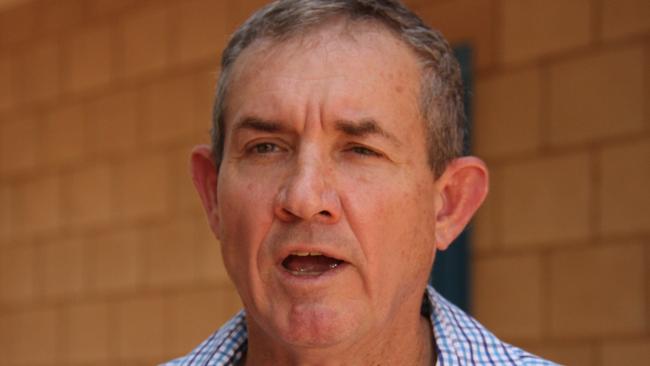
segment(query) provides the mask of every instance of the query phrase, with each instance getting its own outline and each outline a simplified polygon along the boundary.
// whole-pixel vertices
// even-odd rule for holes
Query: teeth
[[[320,256],[323,254],[319,252],[292,252],[291,255],[300,256],[300,257],[311,256]]]

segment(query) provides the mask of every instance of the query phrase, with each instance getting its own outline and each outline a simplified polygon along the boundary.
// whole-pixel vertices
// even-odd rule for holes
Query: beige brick
[[[80,161],[83,156],[84,150],[84,119],[83,108],[79,105],[69,105],[51,111],[45,118],[46,121],[43,127],[42,137],[43,151],[43,159],[46,164],[57,165],[68,164]]]
[[[18,55],[18,63],[15,77],[18,96],[21,102],[26,102],[50,100],[57,96],[60,92],[61,88],[60,61],[60,48],[57,40],[53,40],[31,45]]]
[[[13,236],[15,229],[14,230],[15,220],[14,216],[15,214],[15,206],[14,202],[15,198],[15,191],[11,185],[7,184],[0,185],[0,246]]]
[[[66,91],[77,93],[87,90],[104,86],[112,80],[114,48],[112,38],[112,29],[107,26],[102,26],[83,30],[73,34],[72,38],[68,40],[66,47],[66,69],[67,73],[66,80]]]
[[[17,216],[19,224],[19,233],[29,235],[35,235],[54,231],[61,227],[62,221],[61,182],[59,176],[51,176],[28,181],[19,186],[19,191],[17,197]]]
[[[42,291],[46,297],[55,298],[60,298],[69,297],[81,294],[85,286],[85,270],[84,243],[78,236],[61,240],[51,241],[38,247],[38,269],[40,273],[39,282],[43,288]]]
[[[98,17],[101,16],[112,16],[123,12],[136,5],[137,3],[130,0],[94,0],[90,2],[86,2],[87,11],[89,15]]]
[[[9,351],[7,355],[3,355],[3,362],[8,360],[11,365],[13,361],[17,365],[48,365],[61,361],[61,354],[62,326],[59,312],[54,309],[47,308],[35,310],[25,311],[11,314],[7,320],[9,329],[8,330],[11,335],[7,347]]]
[[[34,3],[23,3],[6,9],[0,13],[0,44],[11,44],[25,41],[33,37],[35,33],[37,21],[36,17],[37,13]]]
[[[180,293],[170,298],[168,323],[169,327],[171,355],[179,355],[186,354],[215,331],[241,308],[241,304],[231,289],[225,288],[209,288],[211,289]]]
[[[9,56],[9,54],[0,54],[0,111],[8,109],[14,105],[16,101],[15,91],[14,74],[12,60]]]
[[[231,283],[222,260],[221,247],[220,243],[215,237],[204,216],[195,218],[196,231],[198,235],[197,242],[197,267],[200,280],[214,283],[222,285]]]
[[[432,27],[441,31],[447,40],[453,44],[461,44],[468,43],[472,48],[475,63],[480,69],[494,64],[495,48],[495,18],[493,14],[494,0],[459,0],[457,1],[426,2],[414,9],[423,20]]]
[[[124,45],[123,59],[124,75],[129,78],[153,72],[158,72],[167,67],[170,61],[170,49],[169,51],[171,33],[168,22],[168,10],[165,4],[156,4],[156,7],[150,7],[132,14],[124,19],[121,29],[121,41]]]
[[[39,142],[38,136],[39,130],[35,116],[31,115],[20,115],[0,124],[0,171],[4,174],[12,174],[25,171],[32,169],[37,165],[37,161],[39,154],[38,148]]]
[[[106,164],[95,164],[87,168],[74,171],[65,177],[64,192],[64,196],[67,203],[67,217],[68,221],[72,226],[79,227],[87,227],[105,224],[109,223],[114,216],[113,210],[112,179],[112,169]]]
[[[156,287],[165,287],[183,285],[191,282],[196,279],[196,248],[195,244],[196,238],[195,224],[192,220],[186,218],[177,219],[172,222],[149,228],[145,233],[144,245],[147,265],[146,276],[147,284]]]
[[[34,298],[36,292],[35,265],[35,252],[32,245],[22,244],[9,247],[0,247],[0,302],[5,303],[24,303]]]
[[[193,135],[196,115],[195,93],[197,84],[192,74],[183,77],[165,80],[161,83],[152,85],[145,90],[143,101],[144,114],[143,119],[143,133],[146,141],[155,144],[163,144],[189,138]]]
[[[89,2],[83,0],[51,0],[47,1],[40,1],[38,7],[38,30],[42,33],[49,34],[62,31],[68,28],[78,25],[84,20],[85,12],[85,4]]]
[[[101,293],[106,293],[135,290],[141,282],[142,264],[140,245],[141,240],[140,233],[134,229],[126,229],[98,235],[92,238],[93,246],[88,255],[89,286],[95,291]]]
[[[208,69],[197,74],[197,93],[195,97],[195,106],[196,110],[195,117],[195,127],[197,134],[197,142],[204,143],[210,143],[210,131],[212,124],[212,110],[216,91],[217,75],[217,70],[213,67],[208,68]]]
[[[591,366],[596,364],[596,356],[594,351],[590,345],[570,345],[563,344],[565,345],[557,345],[538,347],[525,347],[526,350],[549,360],[553,361],[562,365],[581,366]]]
[[[137,92],[127,91],[102,97],[89,103],[87,107],[87,116],[88,146],[91,153],[102,155],[107,154],[124,153],[132,151],[135,149],[137,142],[136,138],[137,134],[137,121],[139,120],[138,107],[138,96]]]
[[[196,0],[189,0],[181,3],[178,12],[178,34],[175,38],[174,51],[176,61],[182,63],[186,63],[203,60],[216,59],[219,57],[219,52],[224,46],[227,40],[228,35],[233,29],[227,29],[228,19],[227,8],[226,1]]]
[[[503,74],[487,79],[479,80],[476,85],[475,100],[476,105],[475,140],[476,151],[480,156],[493,157],[532,151],[540,147],[541,139],[541,76],[539,70],[535,68]]]
[[[646,315],[644,271],[644,257],[642,245],[633,243],[604,246],[603,247],[557,251],[552,255],[550,265],[550,328],[553,335],[561,337],[612,336],[616,334],[637,334],[645,329]]]
[[[599,226],[602,233],[608,234],[637,231],[647,231],[650,226],[650,196],[646,190],[650,185],[650,140],[645,140],[604,149],[600,155],[601,163],[601,182],[599,195],[601,204],[599,219]]]
[[[650,31],[650,2],[643,0],[602,0],[602,34],[604,38],[608,40],[634,34],[638,34]]]
[[[614,366],[618,365],[635,366],[643,366],[647,364],[650,359],[650,340],[646,339],[642,340],[615,341],[606,343],[602,349],[602,366]]]
[[[123,301],[116,305],[115,311],[116,315],[115,333],[115,341],[117,348],[117,352],[113,353],[121,360],[140,360],[150,358],[159,357],[164,354],[164,336],[165,332],[164,325],[164,306],[163,299],[159,297],[151,297],[147,298],[139,298]]]
[[[589,237],[590,194],[591,188],[589,161],[588,155],[574,154],[565,156],[545,158],[528,162],[512,164],[504,168],[502,185],[498,187],[502,206],[500,211],[503,216],[500,222],[504,245],[510,246],[538,244],[585,239]]]
[[[501,337],[508,339],[536,339],[541,337],[542,331],[542,314],[543,306],[542,283],[542,266],[541,259],[533,254],[523,256],[501,257],[480,259],[476,261],[473,273],[473,307],[475,316],[491,330]]]
[[[67,346],[66,348],[67,362],[75,364],[87,364],[105,361],[108,361],[110,356],[109,349],[109,331],[110,327],[109,310],[108,306],[104,303],[93,303],[87,304],[69,306],[66,308],[67,330]]]
[[[591,26],[592,2],[588,0],[552,1],[524,0],[505,0],[501,2],[499,16],[502,21],[498,37],[501,47],[500,60],[507,63],[533,59],[553,53],[587,45],[591,40]]]
[[[641,131],[644,127],[643,106],[644,100],[643,77],[644,69],[643,48],[634,46],[614,50],[582,58],[574,59],[552,66],[550,72],[550,87],[549,134],[552,144],[566,144],[597,140],[609,137],[630,134]]]
[[[235,31],[235,29],[245,22],[253,13],[271,2],[270,0],[248,0],[246,1],[238,1],[234,2],[232,1],[226,2],[226,9],[228,15],[225,20],[226,24],[226,30],[229,34]]]
[[[169,207],[170,190],[169,186],[171,178],[168,173],[168,168],[165,160],[161,155],[156,156],[143,156],[124,162],[117,167],[117,198],[118,216],[126,220],[142,219],[161,215],[168,211]]]

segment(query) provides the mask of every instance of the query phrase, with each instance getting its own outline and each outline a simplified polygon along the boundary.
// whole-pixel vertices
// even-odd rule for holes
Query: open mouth
[[[318,276],[324,273],[335,269],[341,265],[344,261],[324,255],[318,252],[293,252],[282,261],[282,266],[290,273],[297,276]]]

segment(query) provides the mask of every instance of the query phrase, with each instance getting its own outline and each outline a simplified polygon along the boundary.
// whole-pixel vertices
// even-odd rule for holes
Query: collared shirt
[[[542,359],[501,341],[473,318],[449,302],[429,286],[424,297],[422,313],[428,315],[433,329],[437,366],[466,365],[504,365],[547,366],[556,364]],[[247,338],[246,315],[243,309],[217,331],[186,356],[166,363],[165,366],[224,366],[237,365],[246,353],[247,347]]]

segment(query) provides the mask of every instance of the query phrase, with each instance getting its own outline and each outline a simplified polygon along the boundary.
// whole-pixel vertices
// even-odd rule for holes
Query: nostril
[[[324,216],[331,217],[332,215],[329,211],[323,210],[324,211],[320,211],[319,214]]]

